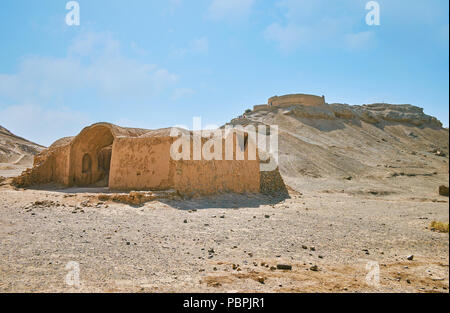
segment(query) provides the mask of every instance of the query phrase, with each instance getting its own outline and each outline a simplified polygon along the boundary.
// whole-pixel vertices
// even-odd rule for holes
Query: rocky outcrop
[[[329,106],[325,105],[318,106],[296,105],[287,110],[283,113],[287,115],[293,115],[300,118],[323,119],[329,120],[337,118],[336,116]]]
[[[0,163],[7,163],[25,165],[23,166],[31,165],[33,161],[33,156],[37,154],[44,149],[44,147],[29,141],[21,137],[15,135],[5,128],[0,125]]]
[[[425,126],[441,128],[442,124],[439,120],[434,117],[425,114],[422,108],[407,104],[398,105],[383,103],[370,104],[358,106],[359,105],[352,106],[347,104],[335,103],[329,104],[325,103],[316,105],[312,104],[297,104],[293,103],[289,105],[285,103],[282,107],[271,106],[266,109],[269,111],[294,116],[300,118],[332,120],[336,119],[351,120],[359,120],[370,124],[387,123],[400,123],[417,126]],[[247,116],[250,114],[246,114],[240,118],[232,121],[232,123],[239,124],[249,123]],[[261,112],[260,107],[253,112]]]
[[[377,122],[384,120],[385,121],[396,122],[415,125],[416,126],[420,126],[427,125],[437,127],[442,127],[442,123],[434,117],[424,114],[423,109],[419,107],[407,104],[399,105],[395,105],[384,103],[377,103],[360,106],[355,106],[354,109],[359,115],[366,114],[370,115],[370,120]]]
[[[439,188],[439,195],[449,197],[449,187],[442,185]]]

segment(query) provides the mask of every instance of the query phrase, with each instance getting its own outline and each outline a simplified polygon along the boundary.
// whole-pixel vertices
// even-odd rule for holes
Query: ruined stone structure
[[[320,106],[325,105],[325,97],[323,96],[321,97],[313,95],[303,94],[288,94],[290,95],[276,96],[272,97],[268,99],[268,104],[260,105],[254,105],[254,111],[267,110],[293,106],[297,105],[312,106]]]
[[[249,157],[250,145],[254,144],[244,134],[243,158],[239,158],[235,155],[242,145],[237,145],[238,135],[231,133],[232,138],[221,138],[219,144],[222,148],[222,159],[194,160],[192,132],[179,129],[179,131],[190,138],[190,149],[187,153],[189,157],[175,161],[171,156],[171,147],[177,138],[170,135],[171,129],[152,130],[125,128],[106,123],[98,123],[85,128],[77,136],[60,139],[34,158],[34,166],[15,179],[16,186],[28,186],[51,183],[56,183],[66,186],[85,186],[108,187],[114,190],[164,190],[173,189],[184,195],[206,195],[224,192],[249,193],[258,193],[263,189],[260,185],[260,164],[257,150],[256,157]],[[232,159],[225,157],[226,146],[231,144]],[[204,145],[209,138],[200,138]]]
[[[294,105],[319,106],[325,104],[325,97],[323,96],[321,97],[313,95],[301,94],[289,94],[291,95],[275,96],[268,99],[268,105],[271,106],[282,107],[286,107]]]

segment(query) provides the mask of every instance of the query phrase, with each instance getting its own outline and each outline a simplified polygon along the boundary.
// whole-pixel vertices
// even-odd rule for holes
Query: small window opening
[[[90,173],[91,171],[92,165],[92,161],[90,155],[86,153],[83,157],[82,162],[82,173],[85,174]]]

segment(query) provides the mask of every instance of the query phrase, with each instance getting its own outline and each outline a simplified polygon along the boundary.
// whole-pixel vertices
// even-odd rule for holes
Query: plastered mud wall
[[[237,193],[259,193],[260,188],[259,159],[255,141],[250,138],[246,134],[233,132],[226,135],[217,144],[221,146],[222,160],[192,160],[193,153],[191,149],[191,160],[187,161],[182,160],[173,162],[175,166],[174,175],[174,185],[177,190],[186,195],[203,195],[232,192]],[[209,139],[203,138],[203,146]]]
[[[125,138],[116,138],[113,145],[109,183],[109,188],[124,190],[128,189],[145,190],[163,190],[173,187],[170,174],[170,151],[171,137],[160,138],[156,137],[146,138]]]
[[[192,196],[205,195],[228,192],[245,193],[243,192],[258,193],[260,188],[259,177],[259,159],[249,160],[249,149],[252,145],[248,143],[243,153],[243,160],[236,160],[236,136],[229,142],[223,138],[219,141],[222,148],[222,160],[194,160],[194,138],[189,138],[189,158],[177,160],[172,159],[170,155],[170,147],[177,138],[167,137],[121,138],[116,139],[113,146],[109,184],[111,189],[126,190],[157,190],[174,189],[184,195]],[[232,143],[232,160],[226,160],[226,145]],[[201,138],[202,148],[209,139]]]

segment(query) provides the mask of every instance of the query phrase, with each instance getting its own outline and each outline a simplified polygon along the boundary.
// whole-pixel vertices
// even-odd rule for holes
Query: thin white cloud
[[[183,2],[183,0],[170,0],[168,1],[168,5],[165,9],[163,13],[167,13],[172,15],[173,14],[182,6]]]
[[[331,48],[343,48],[351,50],[355,50],[371,46],[375,37],[375,32],[354,32],[355,26],[362,21],[365,13],[363,6],[360,10],[360,15],[356,14],[343,14],[349,8],[355,9],[355,1],[344,0],[339,4],[342,6],[338,11],[336,4],[329,4],[328,2],[320,0],[313,1],[301,0],[282,0],[275,5],[283,12],[282,18],[278,21],[268,25],[264,31],[264,36],[267,41],[275,43],[279,50],[285,53],[293,52],[298,49]]]
[[[352,50],[362,50],[370,48],[374,44],[375,40],[375,33],[372,31],[363,31],[363,32],[347,34],[345,37],[345,42],[347,47]]]
[[[148,51],[140,47],[137,43],[133,41],[130,45],[133,52],[140,56],[146,56],[148,55]]]
[[[306,29],[296,25],[290,24],[286,26],[282,26],[277,23],[273,23],[266,28],[264,35],[267,40],[276,42],[280,50],[284,52],[290,52],[300,46],[302,42],[307,42],[308,33]]]
[[[255,1],[253,0],[212,0],[210,5],[208,9],[208,17],[213,20],[219,21],[224,20],[228,20],[235,21],[246,17],[250,12],[253,5]]]
[[[92,90],[98,96],[117,99],[117,97],[125,99],[148,99],[163,89],[170,86],[178,81],[178,76],[163,68],[123,56],[120,52],[119,42],[113,40],[109,35],[88,33],[75,40],[68,50],[68,56],[60,58],[48,57],[28,57],[23,60],[16,74],[0,74],[0,96],[12,100],[47,100],[51,98],[68,96],[78,91]]]
[[[22,136],[27,139],[43,145],[48,146],[61,137],[76,135],[81,129],[93,121],[87,115],[70,109],[66,107],[53,108],[49,109],[36,104],[26,103],[28,104],[13,105],[0,110],[0,125],[7,127],[16,134]]]
[[[209,49],[209,42],[207,38],[206,37],[202,37],[200,38],[196,38],[190,41],[188,45],[188,47],[176,50],[174,54],[178,56],[184,56],[188,54],[194,55],[199,54],[204,54],[208,53]]]
[[[195,94],[196,93],[195,90],[194,90],[190,88],[179,88],[175,89],[172,95],[172,100],[179,100]]]
[[[71,44],[68,49],[68,53],[71,57],[72,55],[77,57],[82,56],[97,57],[100,55],[118,55],[120,52],[120,43],[116,40],[113,37],[110,33],[106,32],[85,32],[75,38]]]

